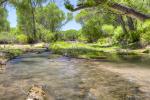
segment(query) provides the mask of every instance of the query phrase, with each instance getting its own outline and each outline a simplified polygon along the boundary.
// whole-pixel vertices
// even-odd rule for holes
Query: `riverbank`
[[[36,53],[41,52],[42,52],[46,50],[45,47],[46,44],[44,43],[38,43],[36,44],[31,45],[29,44],[25,45],[13,44],[4,44],[0,45],[0,64],[2,64],[2,65],[7,63],[8,60],[9,62],[9,60],[21,55],[22,54],[29,52],[38,52]]]
[[[62,55],[72,57],[78,58],[93,59],[111,59],[111,58],[116,56],[117,55],[132,55],[136,56],[141,55],[148,53],[150,53],[150,47],[145,48],[141,49],[122,49],[121,47],[117,46],[102,46],[98,44],[88,44],[77,42],[55,42],[57,43],[52,43],[49,47],[49,48],[53,53]]]

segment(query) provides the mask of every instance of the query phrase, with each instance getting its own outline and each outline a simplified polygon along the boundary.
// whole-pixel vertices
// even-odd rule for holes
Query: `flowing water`
[[[140,66],[148,68],[149,64],[150,63],[145,63],[143,62],[148,62],[147,59],[143,61],[141,58],[136,61],[142,61],[141,65],[129,62],[131,63],[125,63],[121,62],[121,63],[104,60],[100,61],[93,61],[89,60],[77,59],[65,57],[48,57],[53,55],[48,52],[45,52],[40,54],[32,53],[25,54],[12,60],[5,66],[1,66],[0,75],[0,100],[25,100],[26,97],[29,89],[32,85],[36,84],[44,86],[44,91],[46,91],[47,96],[47,100],[144,100],[143,97],[142,93],[140,91],[136,90],[137,86],[133,83],[127,81],[123,79],[117,74],[107,71],[103,70],[98,66],[100,65],[103,67],[115,66],[120,67],[124,66],[125,67],[140,67]]]

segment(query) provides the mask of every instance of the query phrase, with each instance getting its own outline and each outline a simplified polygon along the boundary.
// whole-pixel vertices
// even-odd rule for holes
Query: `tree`
[[[87,42],[96,42],[99,38],[103,37],[103,33],[101,29],[102,27],[102,19],[101,18],[96,16],[97,17],[93,17],[93,18],[88,20],[84,25],[82,28],[82,33],[85,37],[87,40]]]
[[[20,1],[12,2],[14,1],[10,2],[16,7],[17,13],[17,20],[18,24],[17,24],[20,31],[21,32],[25,34],[27,34],[29,43],[32,43],[36,41],[36,23],[35,12],[35,8],[38,6],[42,5],[42,3],[48,1],[46,0],[26,0],[24,1]]]
[[[66,16],[65,14],[62,10],[61,11],[55,3],[49,3],[48,5],[42,8],[38,8],[36,11],[36,13],[37,23],[43,25],[44,27],[52,32],[56,32],[60,30],[62,26],[66,24],[66,23],[72,19],[72,14],[70,13],[69,12]]]
[[[111,1],[107,0],[78,0],[78,3],[77,8],[74,8],[74,7],[72,4],[71,5],[69,0],[65,0],[65,7],[70,10],[73,11],[81,10],[82,9],[96,7],[101,7],[99,6],[104,7],[106,7],[110,10],[114,12],[120,13],[125,15],[131,17],[139,19],[143,21],[147,19],[150,19],[150,15],[148,15],[144,14],[139,11],[136,10],[131,7],[129,7],[125,5],[120,4],[114,1],[118,1],[116,0]]]
[[[4,7],[0,7],[0,32],[5,31],[9,31],[10,30],[10,26],[8,21],[7,18],[8,14],[7,16],[7,11]]]

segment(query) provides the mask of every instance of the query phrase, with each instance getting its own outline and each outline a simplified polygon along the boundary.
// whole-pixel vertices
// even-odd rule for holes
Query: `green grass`
[[[6,53],[6,56],[3,58],[11,59],[20,55],[24,53],[23,52],[21,49],[5,49],[7,48],[3,49],[5,48],[0,48],[2,50],[0,52],[2,52]]]
[[[52,43],[49,47],[50,50],[55,54],[56,54],[72,57],[76,58],[93,59],[101,59],[109,61],[116,61],[114,62],[127,61],[129,59],[131,60],[140,56],[140,53],[136,51],[132,50],[121,49],[118,45],[118,47],[116,46],[102,46],[98,44],[88,44],[77,42],[54,42],[56,43]]]
[[[105,58],[107,56],[108,52],[115,52],[116,47],[109,47],[105,48],[100,46],[96,44],[88,44],[76,42],[56,42],[52,44],[51,44],[49,48],[53,53],[59,54],[67,56],[82,58]]]

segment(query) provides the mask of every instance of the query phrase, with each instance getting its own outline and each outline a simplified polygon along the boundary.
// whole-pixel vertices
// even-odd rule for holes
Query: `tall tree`
[[[17,12],[17,17],[18,27],[21,32],[25,34],[27,34],[29,42],[32,43],[36,41],[36,20],[35,11],[36,7],[42,5],[42,3],[46,2],[48,0],[24,0],[26,1],[21,1],[11,2],[15,5]]]
[[[61,11],[55,3],[49,3],[49,4],[41,9],[42,8],[38,8],[36,11],[37,23],[43,25],[44,27],[52,32],[55,32],[61,29],[62,26],[66,24],[66,23],[72,19],[72,14],[70,13],[69,12],[66,16],[65,14],[62,10]]]
[[[7,15],[7,11],[4,7],[0,7],[0,32],[5,31],[9,31],[10,27],[9,23],[7,19],[8,13]]]

